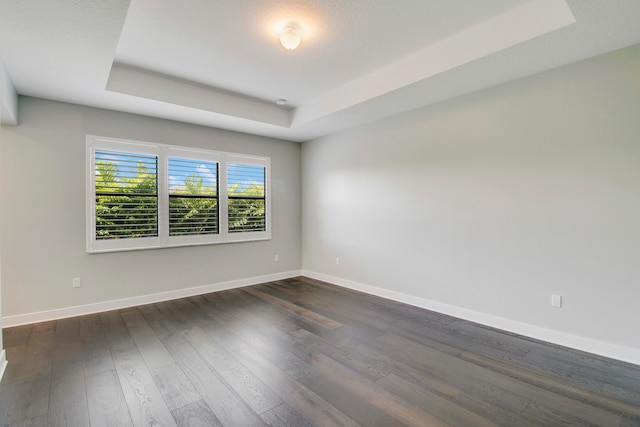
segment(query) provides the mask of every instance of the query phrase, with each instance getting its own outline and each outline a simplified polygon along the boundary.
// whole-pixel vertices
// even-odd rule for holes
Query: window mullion
[[[227,155],[222,153],[219,168],[219,181],[218,188],[219,196],[218,200],[219,212],[219,232],[223,242],[227,241],[228,235],[228,211],[227,168]]]
[[[158,158],[158,221],[160,246],[166,246],[169,233],[169,202],[168,179],[168,151],[166,147],[159,149]]]

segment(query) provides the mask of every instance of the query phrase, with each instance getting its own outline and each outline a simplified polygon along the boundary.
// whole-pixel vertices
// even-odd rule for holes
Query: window
[[[153,237],[158,236],[158,214],[157,157],[150,155],[100,150],[95,151],[95,177],[96,239],[101,240],[129,238]]]
[[[88,136],[87,237],[87,252],[101,252],[270,239],[270,160],[266,158],[156,144]]]
[[[218,164],[213,162],[204,162],[196,160],[170,157],[168,161],[169,187],[169,236],[177,236],[211,234],[217,234],[219,229],[218,220]]]
[[[228,209],[229,233],[264,231],[266,230],[265,212],[265,180],[266,168],[263,166],[231,163],[227,165],[227,189]]]

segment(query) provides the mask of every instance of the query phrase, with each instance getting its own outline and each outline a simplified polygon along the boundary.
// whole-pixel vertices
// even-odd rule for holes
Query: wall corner
[[[4,125],[17,125],[18,121],[18,96],[9,74],[2,63],[0,61],[0,123]]]

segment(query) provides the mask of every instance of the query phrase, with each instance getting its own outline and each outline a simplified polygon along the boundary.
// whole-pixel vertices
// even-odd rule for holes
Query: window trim
[[[115,138],[87,135],[86,160],[86,252],[91,253],[113,252],[228,243],[267,240],[271,240],[271,183],[270,158],[171,145]],[[97,240],[96,235],[95,154],[96,150],[115,151],[156,156],[158,167],[157,175],[158,185],[158,236],[123,239],[113,239]],[[169,200],[168,167],[169,157],[214,162],[218,164],[218,234],[186,236],[169,236]],[[228,211],[227,166],[232,163],[265,167],[265,231],[228,232]]]

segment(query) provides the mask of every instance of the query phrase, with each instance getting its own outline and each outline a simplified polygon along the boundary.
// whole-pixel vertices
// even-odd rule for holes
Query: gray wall
[[[369,286],[446,307],[507,320],[501,324],[526,325],[626,348],[640,356],[640,309],[640,45],[514,82],[303,144],[303,272],[343,283]],[[550,307],[551,294],[563,295],[563,308]]]
[[[3,241],[2,276],[3,316],[12,316],[153,294],[186,288],[298,270],[301,264],[300,167],[300,144],[150,118],[25,97],[21,97],[19,113],[20,126],[2,128],[2,144],[0,148],[0,180],[2,193],[1,222]],[[85,136],[89,134],[272,157],[272,240],[268,241],[98,254],[85,254]],[[82,277],[82,287],[74,290],[70,284],[73,277]],[[279,262],[274,262],[274,254],[279,254]]]
[[[640,339],[637,335],[640,264],[640,47],[637,46],[324,138],[300,144],[31,98],[20,98],[20,126],[0,128],[0,166],[3,316],[12,316],[134,297],[247,278],[300,270],[348,284],[360,284],[414,299],[564,334],[640,352]],[[88,255],[85,250],[85,134],[92,134],[266,156],[272,158],[273,236],[272,241]],[[564,306],[560,309],[549,306],[551,293],[562,294]],[[70,287],[73,276],[84,279],[80,290]]]

